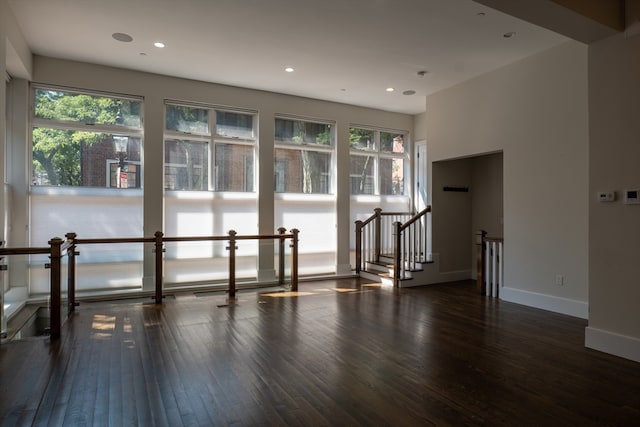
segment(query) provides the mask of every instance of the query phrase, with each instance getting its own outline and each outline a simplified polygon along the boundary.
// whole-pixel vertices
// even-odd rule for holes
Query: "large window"
[[[275,191],[279,193],[308,193],[327,194],[332,193],[332,155],[334,150],[332,125],[328,123],[285,118],[275,118]]]
[[[34,87],[34,110],[32,136],[32,184],[55,186],[141,188],[140,158],[142,138],[142,102],[136,99],[47,88]]]
[[[350,182],[351,194],[404,195],[405,190],[404,173],[407,166],[407,151],[405,147],[406,137],[403,133],[351,127],[350,132]]]
[[[174,103],[167,103],[166,109],[165,152],[165,190],[209,190],[231,192],[254,192],[254,163],[256,139],[255,124],[255,113],[251,112],[228,111],[211,107],[199,107]]]

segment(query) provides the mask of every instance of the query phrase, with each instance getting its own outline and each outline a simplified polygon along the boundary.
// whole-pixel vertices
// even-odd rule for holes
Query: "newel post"
[[[162,293],[163,283],[163,251],[164,253],[163,244],[163,233],[160,231],[156,231],[154,235],[155,237],[155,294],[154,296],[156,304],[161,304],[163,297]]]
[[[298,239],[299,229],[292,229],[291,232],[293,234],[291,247],[292,249],[292,254],[291,277],[291,291],[296,292],[298,291]]]
[[[362,267],[362,225],[363,223],[360,219],[355,222],[355,267],[356,275],[360,274]]]
[[[382,212],[382,208],[374,208],[375,215],[374,226],[374,247],[375,263],[380,262],[381,248],[381,232]]]
[[[49,306],[50,312],[50,335],[52,339],[59,338],[61,333],[61,266],[62,250],[61,248],[63,241],[60,237],[53,237],[48,243],[50,246],[50,259],[51,261],[49,265],[50,271],[50,302]]]
[[[70,243],[67,251],[68,261],[67,270],[68,276],[67,280],[68,304],[68,313],[75,311],[76,302],[75,299],[76,277],[76,263],[75,256],[80,255],[76,250],[76,242],[77,234],[73,232],[68,232],[65,236]]]
[[[401,222],[393,222],[394,234],[394,264],[393,281],[394,287],[400,287],[400,278],[405,275],[401,272],[402,260],[402,236],[401,232],[402,224]]]
[[[476,269],[477,269],[476,284],[477,289],[483,296],[486,292],[486,285],[484,267],[485,269],[485,240],[487,233],[485,230],[478,230],[476,233],[476,262],[477,260]]]
[[[236,242],[236,238],[237,232],[233,230],[229,230],[229,246],[225,249],[229,250],[229,298],[235,298],[236,293],[235,272],[236,269],[235,264],[235,253],[237,249]]]
[[[279,238],[279,250],[278,254],[279,264],[279,271],[278,276],[279,284],[282,285],[284,284],[285,260],[285,239],[283,236],[286,232],[286,228],[282,227],[278,228]]]

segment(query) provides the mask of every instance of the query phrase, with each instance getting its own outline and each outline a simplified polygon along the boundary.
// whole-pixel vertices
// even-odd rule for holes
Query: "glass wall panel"
[[[350,184],[351,194],[375,194],[375,181],[374,172],[375,156],[350,155]]]
[[[376,150],[375,139],[375,132],[372,130],[356,128],[350,128],[350,149],[355,150],[374,151]]]
[[[254,117],[253,115],[224,111],[216,111],[216,134],[221,136],[245,139],[251,139],[255,138],[254,129]]]
[[[170,190],[208,190],[208,173],[209,169],[208,156],[208,144],[200,141],[178,140],[166,140],[165,145],[165,189]]]
[[[380,193],[384,195],[404,195],[404,159],[394,159],[382,158],[380,161],[380,174],[381,184]]]
[[[300,193],[313,193],[326,194],[330,193],[331,153],[306,150],[280,149],[275,150],[275,192]]]
[[[209,110],[204,108],[200,108],[178,105],[174,105],[168,104],[166,107],[166,129],[175,131],[199,134],[209,134]]]
[[[215,143],[215,191],[254,192],[254,147],[252,146],[233,144]]]
[[[276,118],[275,123],[275,137],[276,141],[283,141],[296,143],[315,144],[328,146],[332,146],[331,129],[331,125],[323,123],[319,123],[307,121],[286,119],[282,118]]]
[[[96,124],[121,126],[141,128],[141,117],[142,102],[138,100],[97,95],[43,88],[35,88],[35,101],[34,118],[55,121],[68,121],[94,125]]]

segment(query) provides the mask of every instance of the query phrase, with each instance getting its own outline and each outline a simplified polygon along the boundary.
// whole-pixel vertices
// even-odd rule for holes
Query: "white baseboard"
[[[585,346],[592,349],[600,351],[631,360],[636,362],[640,362],[640,339],[611,332],[591,327],[585,327]]]
[[[499,290],[500,299],[507,301],[529,306],[584,319],[588,319],[588,303],[584,301],[578,301],[550,295],[537,293],[508,287],[504,287]]]

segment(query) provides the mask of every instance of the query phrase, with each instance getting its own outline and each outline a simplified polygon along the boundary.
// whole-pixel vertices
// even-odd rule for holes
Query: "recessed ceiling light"
[[[139,55],[142,56],[146,56],[148,55],[144,52],[140,52]]]
[[[484,12],[479,12],[475,15],[480,16],[484,16],[487,14]]]
[[[295,71],[296,70],[292,67],[286,67],[285,70],[286,72],[291,73]]]
[[[512,37],[517,33],[513,32],[508,32],[504,34],[503,35],[504,38],[510,38]]]
[[[112,34],[112,38],[118,41],[123,42],[131,42],[133,39],[129,34],[116,32]]]
[[[393,87],[389,87],[385,89],[387,90],[385,91],[389,92],[393,92],[395,89]]]
[[[417,74],[418,77],[424,77],[427,73],[428,75],[428,71],[426,70],[420,70],[422,71],[418,71]]]
[[[412,95],[416,94],[416,91],[414,90],[405,90],[404,92],[403,90],[403,95]]]
[[[165,43],[160,41],[156,41],[158,42],[154,42],[154,46],[158,48],[163,48],[165,47]]]

